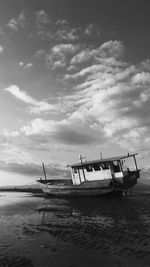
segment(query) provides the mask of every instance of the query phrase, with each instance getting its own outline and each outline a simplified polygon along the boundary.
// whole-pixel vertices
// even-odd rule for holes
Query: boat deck
[[[58,185],[73,185],[72,179],[53,179],[41,180],[42,179],[36,181],[39,182],[43,184]]]

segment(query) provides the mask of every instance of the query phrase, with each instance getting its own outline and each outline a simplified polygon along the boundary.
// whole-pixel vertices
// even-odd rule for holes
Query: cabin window
[[[86,171],[88,172],[92,172],[93,170],[93,168],[92,167],[88,165],[89,166],[85,166]]]
[[[77,172],[77,168],[74,168],[73,170],[76,175]]]
[[[113,163],[113,167],[115,172],[120,172],[120,168],[119,163],[118,161],[114,161]]]
[[[108,170],[109,168],[108,164],[106,163],[101,163],[101,165],[100,165],[103,170]]]
[[[100,165],[98,164],[93,164],[93,167],[95,171],[99,171],[100,169]]]

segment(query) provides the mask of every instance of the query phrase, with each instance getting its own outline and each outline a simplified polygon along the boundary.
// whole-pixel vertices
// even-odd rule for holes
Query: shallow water
[[[95,267],[102,266],[150,266],[150,195],[134,195],[130,198],[114,199],[110,198],[76,199],[66,199],[56,198],[46,199],[38,197],[28,193],[14,193],[2,192],[0,196],[0,267],[7,266],[35,266],[39,267],[44,266],[64,266],[68,267],[87,266]]]

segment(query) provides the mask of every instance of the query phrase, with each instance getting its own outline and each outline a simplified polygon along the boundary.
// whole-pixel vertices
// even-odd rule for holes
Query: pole
[[[134,154],[133,156],[136,169],[137,171],[138,169],[136,159]]]
[[[45,168],[43,161],[42,164],[44,174],[45,180],[46,181],[47,181]]]
[[[81,166],[83,174],[84,179],[86,182],[86,179],[84,169],[82,163],[83,165],[83,161],[81,160],[85,157],[83,157],[80,155],[79,154],[79,158],[81,162]]]

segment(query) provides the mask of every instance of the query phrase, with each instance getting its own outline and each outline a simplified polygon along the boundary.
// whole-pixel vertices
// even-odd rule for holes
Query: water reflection
[[[49,266],[50,261],[52,266],[62,266],[62,258],[65,257],[65,262],[68,263],[68,254],[74,255],[69,258],[72,265],[79,252],[87,252],[85,259],[90,255],[92,263],[95,258],[95,254],[99,255],[97,259],[101,263],[101,258],[100,253],[112,255],[117,258],[121,256],[124,260],[126,256],[134,256],[140,258],[150,253],[150,200],[149,195],[132,196],[131,198],[113,199],[102,198],[66,199],[57,198],[45,199],[34,196],[30,194],[21,194],[7,193],[1,194],[0,217],[0,265],[2,261],[5,267],[8,263],[13,265],[15,261],[22,262],[21,266]],[[87,265],[79,265],[79,259],[76,266],[89,266]],[[56,260],[60,262],[56,265]],[[109,266],[118,266],[109,264]],[[96,262],[94,266],[98,266]],[[92,248],[92,255],[90,252]],[[26,265],[22,265],[26,262]]]
[[[145,198],[133,198],[127,199],[106,199],[102,198],[88,199],[80,199],[66,200],[51,198],[53,199],[46,199],[37,207],[37,211],[42,212],[41,222],[37,227],[39,230],[48,232],[60,240],[74,244],[79,247],[84,248],[89,248],[100,249],[104,252],[112,252],[117,255],[124,254],[129,255],[133,254],[144,255],[149,253],[150,239],[150,212],[148,206],[149,199],[145,203]]]

